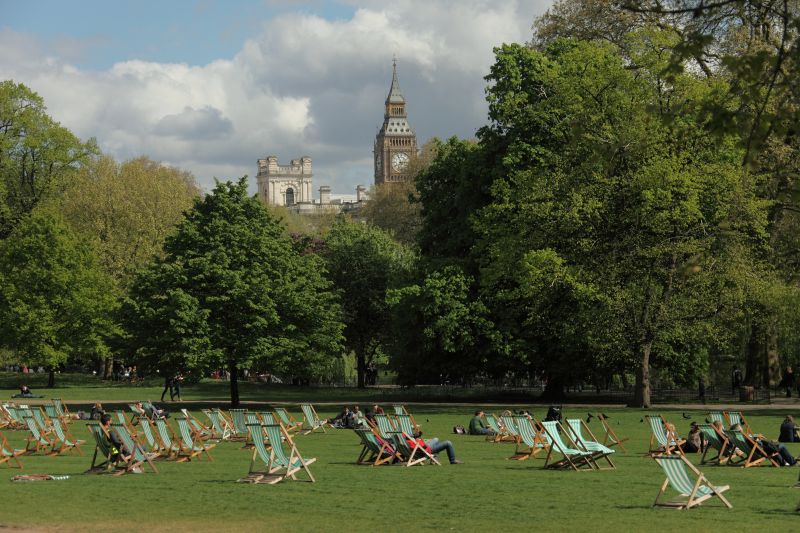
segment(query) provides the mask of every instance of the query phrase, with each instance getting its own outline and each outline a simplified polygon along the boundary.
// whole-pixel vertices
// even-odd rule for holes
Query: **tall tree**
[[[165,255],[139,276],[134,283],[126,306],[127,326],[131,334],[131,345],[143,356],[157,361],[168,371],[176,367],[187,367],[201,370],[225,365],[230,373],[231,405],[239,405],[238,377],[240,369],[256,364],[275,373],[288,373],[304,378],[315,378],[322,370],[327,360],[342,353],[340,310],[320,259],[312,254],[300,255],[279,223],[257,199],[248,197],[246,179],[242,178],[238,183],[218,183],[212,193],[198,200],[174,234],[168,237],[164,249]]]
[[[81,359],[85,357],[103,357],[109,352],[105,340],[118,331],[110,317],[118,302],[113,296],[110,280],[97,263],[94,252],[88,243],[75,235],[57,214],[38,209],[19,224],[5,241],[0,241],[0,329],[4,344],[13,349],[28,363],[46,366],[50,373],[49,386],[54,386],[54,370],[71,359]]]
[[[94,141],[84,143],[46,114],[46,109],[42,98],[23,84],[17,84],[10,80],[0,81],[0,195],[0,239],[5,238],[20,220],[26,216],[45,198],[61,191],[66,184],[67,177],[73,175],[81,163],[97,150]]]

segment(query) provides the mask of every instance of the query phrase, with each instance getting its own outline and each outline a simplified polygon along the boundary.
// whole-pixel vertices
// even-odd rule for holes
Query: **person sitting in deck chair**
[[[444,450],[447,453],[450,464],[463,464],[463,461],[458,460],[456,457],[454,447],[451,441],[441,441],[435,437],[424,441],[426,451],[434,455]],[[404,433],[409,444],[409,446],[414,447],[414,442],[413,437],[409,436]]]
[[[351,429],[355,427],[355,416],[354,412],[349,409],[349,407],[345,406],[342,412],[329,423],[335,428],[347,428]]]
[[[117,436],[116,432],[112,431],[110,426],[112,419],[111,415],[107,414],[103,414],[100,419],[100,423],[105,430],[110,444],[112,452],[111,461],[115,463],[121,458],[121,456],[129,454],[129,453]]]
[[[494,431],[486,426],[483,421],[484,412],[480,410],[477,410],[472,418],[469,423],[469,434],[474,435],[495,435]]]
[[[690,425],[690,429],[685,442],[682,446],[683,453],[695,453],[702,452],[703,448],[703,440],[702,433],[698,425],[694,421]]]

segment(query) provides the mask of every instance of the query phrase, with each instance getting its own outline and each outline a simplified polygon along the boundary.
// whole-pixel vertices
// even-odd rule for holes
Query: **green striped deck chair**
[[[519,442],[519,435],[513,415],[509,413],[501,415],[500,419],[503,425],[506,434],[512,436],[515,442]]]
[[[62,426],[60,417],[53,417],[51,421],[54,433],[54,444],[50,454],[53,455],[57,455],[74,449],[79,455],[83,456],[84,454],[80,448],[81,445],[85,444],[85,440],[80,440],[73,437],[70,433],[67,428]]]
[[[36,407],[29,410],[31,415],[35,420],[40,429],[43,434],[47,434],[49,435],[52,431],[52,429],[50,421],[45,415],[41,408]]]
[[[247,476],[238,480],[238,482],[275,484],[282,480],[283,476],[278,473],[279,469],[275,471],[271,471],[271,449],[266,445],[265,440],[264,429],[261,424],[248,424],[247,427],[249,435],[249,439],[253,442],[253,450]]]
[[[377,434],[373,428],[367,429],[358,429],[354,430],[361,440],[363,446],[360,454],[356,462],[358,464],[368,464],[374,466],[390,463],[396,459],[399,460],[403,459],[397,453],[389,441],[383,439]]]
[[[168,459],[173,458],[180,462],[187,460],[178,457],[180,450],[180,446],[178,443],[173,430],[167,423],[165,419],[161,418],[154,421],[162,446],[161,447],[161,456]]]
[[[29,454],[36,453],[44,448],[52,448],[53,444],[52,440],[45,434],[41,430],[34,418],[30,416],[24,416],[23,419],[29,431],[29,434],[26,440],[25,454]]]
[[[211,424],[213,438],[223,440],[230,440],[232,433],[232,426],[226,417],[222,416],[218,410],[203,409],[203,413],[207,416]]]
[[[421,428],[413,416],[404,405],[394,404],[393,407],[395,414],[396,418],[403,416],[408,416],[413,430],[412,432],[409,432],[405,429],[402,430],[407,432],[407,433],[416,435],[421,434]]]
[[[321,420],[313,406],[310,404],[301,404],[300,407],[304,414],[305,422],[308,426],[308,429],[302,434],[306,435],[318,430],[321,429],[324,434],[326,432],[324,427],[328,420]]]
[[[705,448],[701,460],[701,464],[711,463],[723,465],[727,462],[729,458],[726,453],[729,450],[728,439],[725,435],[720,433],[712,424],[697,424],[705,441]],[[716,456],[708,459],[706,458],[711,450],[716,451]]]
[[[654,456],[655,461],[661,466],[666,476],[655,501],[652,507],[668,507],[682,509],[688,509],[699,505],[713,497],[717,496],[728,509],[733,507],[722,494],[729,489],[729,486],[713,486],[702,473],[698,470],[681,454]],[[666,501],[662,500],[668,486],[679,494],[680,498],[676,500]]]
[[[408,434],[409,435],[417,436],[421,434],[417,425],[416,428],[412,418],[409,414],[397,414],[395,417],[397,424],[399,430]]]
[[[393,408],[396,416],[397,415],[409,414],[405,406],[400,404],[393,404]]]
[[[515,415],[515,426],[518,431],[519,440],[516,444],[515,454],[508,459],[523,460],[535,457],[536,454],[546,449],[545,441],[536,428],[531,418],[525,415]]]
[[[729,427],[726,416],[723,411],[709,411],[709,417],[712,423],[715,422],[719,422],[725,427]]]
[[[544,468],[552,468],[561,469],[569,467],[576,471],[586,468],[592,470],[597,468],[592,458],[592,453],[588,451],[578,449],[572,445],[566,443],[561,439],[562,433],[566,436],[566,432],[561,431],[560,424],[556,421],[545,421],[541,423],[543,430],[543,434],[547,442],[548,448],[548,452],[545,462]],[[563,457],[558,460],[554,460],[554,454],[558,453]]]
[[[422,439],[416,439],[401,432],[396,432],[391,434],[392,441],[394,445],[395,451],[399,454],[401,462],[407,467],[422,464],[427,460],[434,464],[441,465],[431,453],[426,450]]]
[[[23,469],[23,466],[19,459],[19,456],[25,453],[25,449],[15,449],[9,446],[8,442],[4,435],[0,433],[0,464],[6,463],[8,467],[12,467],[11,461],[16,462],[18,468]]]
[[[242,440],[248,443],[249,439],[249,436],[247,428],[246,410],[242,409],[231,409],[229,410],[233,424],[233,428],[235,436],[234,440]]]
[[[140,400],[147,416],[152,420],[152,419],[156,418],[156,412],[157,410],[155,406],[151,401],[147,400]]]
[[[90,468],[84,473],[89,474],[111,471],[115,467],[118,457],[114,458],[115,454],[108,436],[105,429],[97,421],[88,422],[87,427],[94,439],[95,443],[95,449]]]
[[[204,444],[193,430],[189,420],[184,417],[176,417],[176,421],[178,425],[181,438],[181,450],[178,454],[185,456],[190,460],[195,457],[199,457],[201,454],[205,453],[209,460],[214,461],[209,450],[217,445],[215,444]]]
[[[386,439],[390,439],[393,433],[397,432],[398,429],[388,416],[389,415],[383,414],[375,414],[374,419],[377,431],[382,438]]]
[[[52,398],[51,401],[56,408],[59,417],[70,417],[69,411],[67,407],[60,398]]]
[[[648,421],[651,429],[651,433],[649,446],[648,455],[653,455],[665,453],[670,454],[674,452],[683,453],[681,446],[685,441],[678,438],[672,430],[667,429],[667,423],[661,415],[644,415]]]
[[[158,454],[148,454],[130,432],[126,424],[111,423],[111,431],[114,431],[125,449],[121,450],[119,465],[124,468],[116,473],[119,475],[132,472],[146,464],[151,468],[154,473],[159,473],[152,459]]]
[[[774,457],[779,455],[777,452],[770,454],[765,451],[758,441],[743,431],[739,430],[725,430],[724,433],[727,438],[732,451],[739,449],[744,454],[740,457],[732,453],[728,462],[729,465],[740,465],[744,468],[748,468],[753,466],[757,466],[766,461],[774,467],[781,466],[775,461]]]
[[[281,423],[288,432],[297,431],[301,429],[303,425],[303,421],[297,422],[294,418],[285,408],[277,407],[273,409],[275,414],[278,417]]]
[[[60,416],[57,411],[56,407],[52,404],[44,404],[43,407],[46,415],[49,419],[60,418]]]
[[[265,412],[263,411],[258,413],[259,417],[260,417],[263,424],[268,425],[275,425],[279,423],[274,419],[274,414],[270,412]]]
[[[290,478],[297,481],[297,474],[304,471],[310,482],[316,482],[308,466],[315,462],[317,458],[304,459],[301,455],[295,444],[289,435],[281,425],[267,425],[263,426],[270,444],[270,458],[267,468],[271,474],[283,474],[283,479]],[[287,455],[284,445],[289,446],[289,452]]]
[[[189,423],[193,432],[197,438],[203,441],[209,440],[212,435],[212,430],[203,424],[188,411],[188,409],[182,408],[181,412]]]
[[[487,435],[486,439],[496,443],[499,442],[516,442],[516,438],[508,433],[503,425],[501,420],[494,414],[490,414],[485,417],[488,426],[494,431],[494,435]]]
[[[728,427],[732,427],[738,424],[749,436],[754,437],[757,435],[752,429],[742,413],[738,411],[726,411],[725,414],[728,420]]]
[[[625,453],[627,453],[623,443],[630,439],[627,437],[619,437],[616,433],[609,420],[604,414],[598,414],[597,417],[599,419],[604,430],[604,435],[602,444],[611,448],[618,446]]]
[[[160,441],[154,433],[153,422],[145,416],[143,416],[138,419],[138,424],[140,428],[140,433],[145,440],[141,443],[147,452],[158,453],[161,457],[162,445]]]
[[[582,419],[566,419],[567,424],[566,429],[569,431],[571,440],[577,444],[581,448],[592,453],[596,465],[598,459],[604,459],[608,464],[608,468],[615,469],[615,466],[610,456],[616,452],[612,449],[598,442],[588,425]]]

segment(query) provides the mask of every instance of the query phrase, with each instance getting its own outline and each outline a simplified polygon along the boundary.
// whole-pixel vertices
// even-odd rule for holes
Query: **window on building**
[[[285,196],[285,205],[288,206],[294,205],[295,201],[293,187],[292,189],[291,187],[286,189]]]

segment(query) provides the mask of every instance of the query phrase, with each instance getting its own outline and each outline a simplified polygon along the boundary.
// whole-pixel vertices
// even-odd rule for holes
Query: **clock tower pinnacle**
[[[417,145],[416,136],[407,119],[406,104],[405,98],[400,90],[397,74],[397,62],[395,57],[393,61],[393,74],[390,89],[385,102],[384,120],[380,130],[376,136],[374,147],[375,179],[375,184],[404,181],[412,178],[408,173],[408,165],[411,157],[417,155]]]

